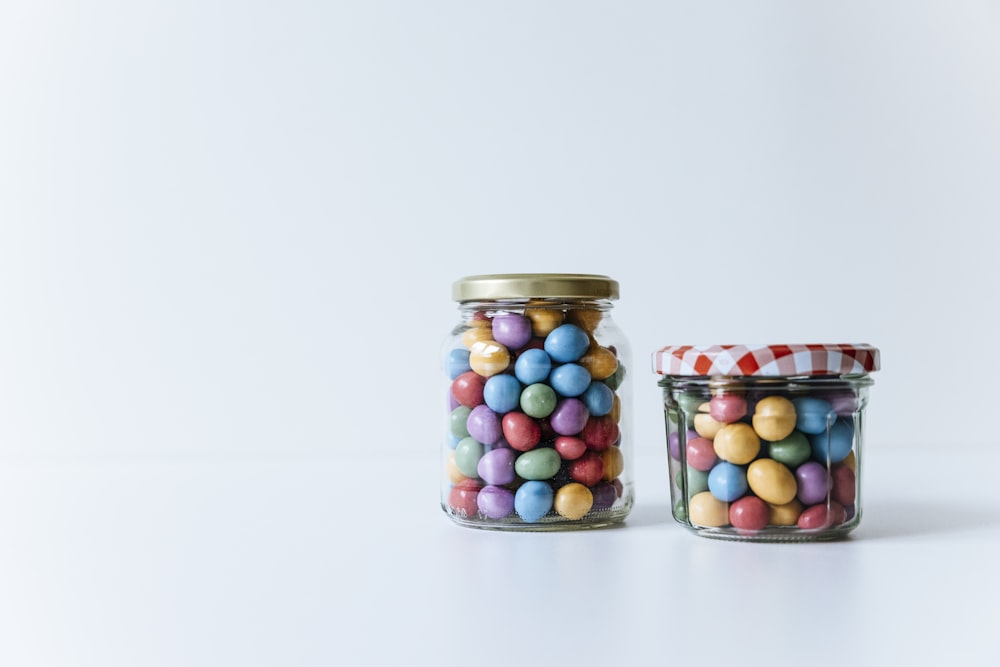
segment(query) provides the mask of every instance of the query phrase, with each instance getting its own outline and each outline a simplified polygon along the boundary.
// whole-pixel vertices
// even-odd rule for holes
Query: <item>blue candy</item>
[[[560,395],[566,397],[576,397],[584,393],[591,383],[590,373],[583,367],[574,363],[568,363],[555,367],[551,372],[549,379],[549,384]]]
[[[743,496],[748,491],[748,484],[745,470],[742,467],[726,461],[722,461],[713,467],[708,475],[708,487],[713,496],[724,502],[731,502]]]
[[[577,361],[588,350],[590,343],[590,339],[587,333],[581,328],[572,324],[563,324],[549,333],[544,342],[544,348],[553,360],[563,363]]]
[[[546,481],[532,480],[524,483],[516,490],[514,502],[515,511],[525,522],[535,522],[542,518],[552,509],[554,493],[550,485]]]
[[[808,435],[814,459],[824,463],[829,456],[830,462],[835,463],[843,461],[848,455],[852,449],[854,434],[853,420],[849,418],[838,418],[829,431],[829,437],[826,432]]]
[[[522,386],[515,376],[503,374],[491,376],[486,382],[483,391],[484,402],[490,409],[499,414],[504,414],[518,407]]]
[[[583,394],[582,399],[589,411],[591,416],[604,416],[610,412],[614,404],[614,391],[603,382],[592,382]]]
[[[449,377],[453,380],[463,373],[472,369],[469,360],[470,352],[466,349],[456,348],[449,352],[447,364],[447,370]]]
[[[796,411],[796,429],[808,434],[817,434],[825,432],[829,423],[833,423],[836,417],[831,403],[823,399],[811,397],[800,397],[792,400]]]
[[[524,385],[529,385],[545,381],[548,377],[552,367],[551,357],[542,349],[533,348],[522,352],[518,357],[515,363],[514,372],[517,379]]]

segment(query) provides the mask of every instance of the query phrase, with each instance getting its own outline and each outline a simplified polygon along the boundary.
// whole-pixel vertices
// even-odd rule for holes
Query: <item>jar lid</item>
[[[485,300],[543,298],[598,299],[619,299],[619,287],[618,282],[604,275],[557,273],[527,273],[523,274],[499,274],[467,276],[452,284],[452,299],[459,302]]]
[[[880,354],[878,349],[868,344],[792,344],[788,345],[756,345],[666,346],[653,354],[654,372],[661,375],[692,376],[809,376],[863,374],[880,370]]]

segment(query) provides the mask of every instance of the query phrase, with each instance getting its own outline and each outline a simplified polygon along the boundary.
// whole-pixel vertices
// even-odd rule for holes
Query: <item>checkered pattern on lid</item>
[[[794,344],[790,345],[755,345],[667,346],[653,353],[654,372],[661,375],[694,376],[783,376],[860,374],[880,370],[880,350],[868,344]]]

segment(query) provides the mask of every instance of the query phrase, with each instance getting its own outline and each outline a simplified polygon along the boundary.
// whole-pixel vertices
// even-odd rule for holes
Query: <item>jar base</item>
[[[552,532],[615,528],[622,526],[631,509],[631,505],[589,514],[581,519],[572,520],[556,515],[544,517],[536,522],[526,522],[515,515],[502,519],[485,519],[475,518],[471,519],[451,511],[446,505],[442,504],[442,509],[451,520],[461,526],[483,530],[518,532]]]
[[[731,527],[708,527],[694,526],[684,521],[676,521],[693,533],[701,537],[712,539],[728,541],[771,543],[793,543],[841,541],[847,539],[849,535],[857,526],[858,522],[852,522],[822,529],[802,529],[794,526],[786,527],[772,527],[754,531],[739,531]]]

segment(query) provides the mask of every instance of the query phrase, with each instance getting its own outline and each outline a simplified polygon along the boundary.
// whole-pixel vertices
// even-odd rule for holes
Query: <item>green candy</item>
[[[535,418],[543,418],[549,416],[555,408],[557,400],[557,396],[554,390],[546,384],[542,383],[537,383],[528,386],[523,390],[520,396],[520,406],[523,412],[528,415]]]
[[[614,391],[618,389],[621,385],[626,373],[626,370],[623,364],[619,363],[617,368],[613,374],[604,380],[605,384]]]
[[[687,414],[692,415],[697,413],[698,407],[708,399],[696,392],[689,392],[677,395],[676,400],[682,411]]]
[[[449,427],[450,431],[455,437],[462,438],[469,436],[467,428],[467,421],[472,408],[460,405],[453,410],[449,416]]]
[[[769,449],[769,457],[792,468],[796,467],[810,458],[811,454],[811,446],[805,434],[796,430],[784,439],[771,443]]]
[[[673,507],[673,515],[675,519],[683,523],[686,523],[688,519],[687,514],[687,509],[686,505],[683,500],[678,500]]]
[[[528,480],[546,480],[552,478],[559,471],[561,459],[558,453],[552,447],[542,447],[520,454],[515,462],[515,472],[522,478]]]
[[[708,479],[709,473],[706,471],[700,471],[688,465],[686,474],[688,497],[694,496],[698,493],[709,490]]]
[[[480,443],[471,437],[466,437],[457,444],[455,451],[455,464],[459,471],[465,476],[471,478],[478,478],[478,473],[477,469],[479,461],[484,454],[484,445]]]

